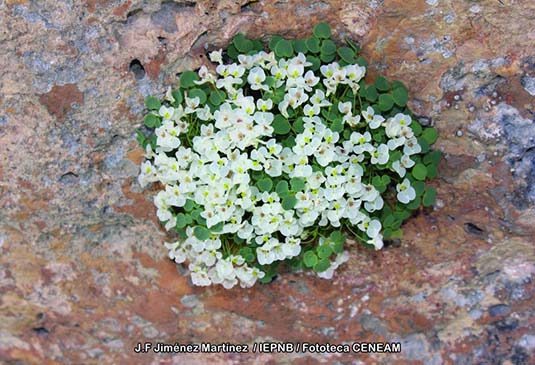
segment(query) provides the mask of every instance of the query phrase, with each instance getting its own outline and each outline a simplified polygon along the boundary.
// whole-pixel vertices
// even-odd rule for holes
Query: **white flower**
[[[317,273],[317,275],[321,278],[328,279],[332,279],[335,270],[342,264],[348,261],[349,259],[349,255],[346,250],[340,254],[338,254],[334,262],[332,262],[329,268],[325,271]]]
[[[383,237],[381,234],[377,234],[376,236],[368,240],[367,243],[370,244],[374,245],[376,250],[381,250],[379,249],[383,248],[384,243],[383,242]]]
[[[268,91],[269,89],[270,88],[266,85],[261,84],[265,81],[266,77],[264,70],[260,67],[255,67],[251,69],[247,78],[248,83],[251,85],[251,89],[256,90],[263,90]]]
[[[381,224],[379,220],[375,219],[369,222],[367,227],[366,229],[366,233],[368,236],[368,237],[372,238],[376,237],[379,233],[381,229]]]
[[[371,155],[371,163],[374,164],[378,164],[383,165],[387,163],[389,159],[389,149],[387,145],[383,144],[381,144]]]
[[[222,49],[217,50],[219,51],[213,51],[210,53],[209,54],[209,58],[211,62],[216,62],[214,63],[222,64],[223,63],[222,56]]]
[[[406,140],[403,152],[406,155],[410,155],[417,154],[421,152],[421,147],[418,143],[418,142],[415,136]]]
[[[211,284],[212,283],[208,276],[208,273],[205,268],[192,264],[190,264],[188,268],[190,269],[191,275],[192,283],[197,286],[207,286]]]
[[[352,103],[348,101],[349,102],[339,102],[338,105],[338,109],[340,112],[341,113],[346,115],[351,113],[352,109]]]
[[[398,201],[403,202],[401,203],[407,204],[411,201],[415,199],[416,195],[415,190],[410,184],[410,182],[408,179],[404,179],[402,183],[401,184],[397,184],[396,189],[398,193],[397,192],[397,197]]]
[[[380,115],[375,115],[375,111],[372,107],[368,107],[366,111],[362,111],[362,115],[368,124],[371,129],[376,129],[381,126],[385,119]]]

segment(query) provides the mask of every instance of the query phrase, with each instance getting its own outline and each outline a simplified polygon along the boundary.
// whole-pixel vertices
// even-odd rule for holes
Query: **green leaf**
[[[293,124],[293,127],[296,133],[301,133],[305,130],[304,129],[303,117],[300,117],[296,119]]]
[[[292,56],[294,51],[293,48],[292,44],[289,40],[281,39],[276,45],[274,51],[276,56],[279,57],[283,57],[287,58]]]
[[[213,232],[221,232],[223,228],[225,223],[224,222],[220,222],[210,227],[210,231]]]
[[[367,100],[371,102],[375,102],[376,101],[378,97],[378,93],[376,88],[373,84],[365,89],[362,90],[366,90],[364,92],[364,96]]]
[[[160,100],[155,97],[151,96],[150,96],[145,99],[145,105],[147,109],[152,110],[159,110],[161,106],[161,104]]]
[[[186,212],[190,212],[194,209],[196,205],[194,201],[190,199],[187,199],[185,204],[184,207],[183,207]]]
[[[428,165],[427,168],[427,177],[428,179],[432,179],[436,177],[437,177],[438,173],[436,166],[437,165]]]
[[[331,62],[335,59],[336,55],[335,53],[331,54],[321,53],[320,56],[320,60],[324,63],[329,63]]]
[[[321,244],[323,245],[318,246],[316,250],[317,252],[317,256],[320,258],[328,258],[333,252],[332,248],[330,245],[326,244]]]
[[[224,91],[220,90],[215,90],[210,93],[209,101],[215,106],[218,106],[222,104],[225,100],[226,96],[226,94]]]
[[[394,90],[392,94],[394,101],[398,106],[402,107],[406,105],[408,100],[408,95],[407,91],[403,88],[398,88]]]
[[[297,40],[293,40],[293,47],[296,52],[297,53],[302,52],[300,53],[306,54],[308,51],[305,40],[303,39],[299,39]]]
[[[273,182],[272,181],[269,177],[265,177],[265,178],[259,180],[256,185],[261,192],[266,192],[271,190],[273,186]]]
[[[338,55],[345,61],[349,63],[347,64],[353,64],[355,61],[355,53],[352,48],[346,47],[340,47],[337,51]]]
[[[343,252],[343,246],[344,242],[342,241],[335,241],[337,242],[333,242],[332,247],[333,251],[338,254]]]
[[[273,51],[275,50],[275,47],[278,42],[284,38],[280,37],[282,36],[276,35],[272,37],[268,45],[270,50]]]
[[[410,126],[412,126],[411,127],[413,131],[415,136],[420,136],[422,132],[422,128],[419,122],[415,120],[413,120]]]
[[[425,207],[429,207],[433,205],[435,202],[437,193],[435,189],[432,187],[428,187],[425,191],[424,195],[423,196],[423,204]]]
[[[383,227],[390,227],[393,223],[395,219],[393,215],[388,215],[382,222]]]
[[[411,184],[411,185],[415,190],[416,195],[417,197],[421,195],[424,191],[425,185],[423,181],[416,181]]]
[[[439,164],[442,154],[440,151],[436,150],[435,150],[426,154],[423,159],[423,162],[427,165],[431,164],[435,166]]]
[[[346,44],[350,46],[354,52],[356,54],[360,53],[361,49],[359,45],[358,44],[353,42],[348,38],[344,38]]]
[[[325,271],[329,268],[331,263],[330,262],[328,259],[321,259],[314,265],[313,270],[316,272],[321,272]]]
[[[193,98],[198,97],[201,105],[206,103],[207,98],[206,93],[202,90],[198,88],[194,88],[194,89],[189,90],[188,95],[189,98]]]
[[[305,182],[303,178],[299,178],[295,177],[290,180],[291,191],[296,192],[303,191],[305,188]]]
[[[243,257],[244,258],[246,262],[253,262],[255,258],[254,254],[251,248],[249,247],[242,247],[239,252],[239,255]]]
[[[358,65],[366,68],[368,67],[368,63],[365,58],[361,57],[359,57],[358,59],[357,57],[356,64],[358,64]]]
[[[331,55],[335,54],[337,49],[336,45],[332,40],[328,39],[327,39],[322,42],[321,48],[320,50],[321,54],[330,55]]]
[[[337,118],[333,120],[331,125],[330,128],[333,132],[340,132],[344,129],[343,120],[342,118]]]
[[[412,175],[413,175],[415,179],[420,180],[425,180],[425,179],[427,175],[427,169],[425,165],[421,163],[419,163],[415,165],[412,170]]]
[[[233,39],[233,43],[237,50],[244,54],[247,53],[253,49],[253,42],[245,37],[242,33],[238,33]]]
[[[230,44],[227,49],[226,52],[229,58],[230,57],[233,61],[237,61],[239,53],[239,52],[233,44]]]
[[[390,86],[388,82],[385,77],[378,75],[375,81],[375,85],[378,90],[384,91],[388,91],[390,88]]]
[[[146,137],[141,130],[137,129],[136,132],[136,139],[139,144],[144,148],[146,147]]]
[[[179,228],[184,228],[188,223],[186,217],[187,216],[182,213],[178,213],[176,217],[176,227]]]
[[[315,37],[322,39],[326,39],[330,37],[331,35],[331,29],[328,23],[324,22],[319,22],[314,28],[313,33]]]
[[[280,135],[284,135],[286,134],[290,131],[291,127],[287,119],[282,116],[283,115],[277,114],[274,118],[274,120],[272,124],[272,126],[274,129],[274,133]]]
[[[435,128],[430,127],[423,130],[422,136],[430,146],[431,145],[436,141],[438,136],[437,132]]]
[[[393,80],[391,84],[393,90],[394,89],[401,88],[408,92],[408,90],[407,88],[402,81],[397,80]]]
[[[155,128],[160,126],[161,124],[160,118],[157,116],[153,114],[149,114],[145,116],[144,121],[145,126],[146,126],[149,128]]]
[[[290,210],[294,208],[297,203],[297,199],[293,195],[289,195],[284,197],[283,197],[281,205],[282,205],[283,209],[288,210]]]
[[[305,44],[308,50],[312,53],[319,53],[320,51],[320,41],[316,38],[309,38],[305,40]]]
[[[394,103],[394,101],[391,95],[389,94],[380,94],[378,100],[378,106],[381,112],[382,111],[387,111],[391,109]]]
[[[197,85],[193,82],[199,80],[198,74],[192,71],[188,70],[182,73],[179,80],[180,80],[180,86],[183,90],[184,89],[192,87]]]
[[[252,52],[253,50],[255,54],[256,53],[257,53],[263,50],[264,50],[264,46],[262,42],[260,40],[256,39],[254,40],[252,40],[253,46]]]
[[[420,207],[421,202],[421,198],[422,197],[418,196],[417,197],[406,205],[406,208],[412,211]]]
[[[384,186],[383,182],[380,176],[374,176],[372,180],[372,184],[375,188],[379,188],[383,186]]]
[[[176,89],[171,92],[174,99],[173,106],[176,107],[181,104],[183,100],[183,96],[181,91],[180,89]]]
[[[312,251],[307,251],[303,256],[303,261],[305,265],[306,266],[310,268],[314,266],[318,262],[318,258],[314,252]]]
[[[426,139],[422,136],[416,140],[418,140],[418,143],[421,147],[421,153],[424,154],[428,152],[430,147],[429,148],[429,144]]]
[[[320,68],[321,64],[321,60],[319,58],[312,56],[307,56],[307,61],[311,63],[313,65],[309,66],[312,71],[316,71]]]
[[[194,236],[198,239],[203,241],[208,239],[210,236],[210,232],[207,228],[200,226],[196,226],[194,229]]]
[[[329,241],[336,242],[344,242],[346,237],[345,238],[345,234],[341,231],[337,230],[338,231],[333,231],[329,236]]]
[[[275,190],[280,197],[288,195],[289,191],[289,188],[288,183],[286,180],[282,180],[277,183]]]

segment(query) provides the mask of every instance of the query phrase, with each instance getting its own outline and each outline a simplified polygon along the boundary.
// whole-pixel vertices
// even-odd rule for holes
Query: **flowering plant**
[[[158,218],[168,230],[175,230],[180,237],[175,242],[165,243],[170,258],[179,263],[187,262],[193,284],[203,286],[218,283],[229,289],[239,283],[243,287],[251,287],[256,281],[269,282],[274,276],[276,267],[283,261],[295,268],[312,268],[321,278],[331,278],[337,267],[349,259],[344,247],[345,234],[350,233],[366,246],[382,249],[384,239],[401,238],[401,223],[422,205],[432,206],[437,192],[431,187],[425,187],[424,179],[436,177],[440,152],[428,150],[438,137],[434,128],[423,129],[406,106],[408,96],[406,87],[399,81],[390,82],[380,75],[372,85],[365,82],[366,62],[359,54],[359,46],[346,39],[347,46],[339,47],[330,39],[331,31],[326,22],[316,25],[312,38],[291,41],[275,36],[269,43],[270,52],[264,52],[262,43],[238,34],[225,52],[213,51],[208,56],[215,65],[181,73],[179,89],[168,89],[162,101],[154,97],[146,98],[145,126],[155,131],[149,136],[138,130],[138,140],[145,149],[146,160],[142,163],[139,181],[142,186],[159,181],[162,188],[154,198]]]

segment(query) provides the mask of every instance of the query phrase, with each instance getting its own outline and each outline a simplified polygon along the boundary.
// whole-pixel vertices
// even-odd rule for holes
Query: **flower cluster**
[[[171,259],[178,263],[187,262],[193,284],[201,286],[220,284],[227,288],[235,286],[250,287],[258,280],[269,282],[278,263],[285,261],[297,267],[312,267],[322,278],[331,278],[336,268],[349,259],[344,247],[344,228],[368,245],[381,250],[385,236],[397,237],[401,223],[410,209],[432,204],[435,190],[424,189],[422,180],[433,175],[432,169],[438,161],[434,151],[427,154],[428,166],[419,154],[434,142],[432,132],[424,131],[405,108],[393,108],[394,103],[406,97],[406,90],[400,86],[394,89],[387,81],[388,94],[377,95],[377,87],[367,87],[364,81],[366,66],[360,62],[347,62],[348,51],[341,52],[342,60],[319,65],[317,58],[295,50],[289,51],[286,40],[280,39],[271,53],[260,50],[230,56],[216,50],[209,55],[214,67],[203,66],[195,73],[188,71],[182,74],[180,89],[167,91],[163,103],[154,98],[147,99],[147,107],[151,110],[144,123],[155,130],[152,139],[139,138],[146,151],[138,181],[143,187],[157,181],[165,187],[154,196],[158,219],[170,230],[177,230],[182,238],[166,245]],[[329,44],[323,23],[316,27],[310,48],[321,41],[320,53]],[[247,48],[249,40],[240,35],[233,41],[236,48]],[[235,62],[224,63],[226,56]],[[370,99],[380,100],[376,105]]]

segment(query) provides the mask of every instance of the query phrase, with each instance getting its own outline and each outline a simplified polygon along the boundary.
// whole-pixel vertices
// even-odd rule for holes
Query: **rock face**
[[[170,1],[112,0],[56,1],[0,0],[0,264],[0,362],[6,364],[313,364],[535,364],[535,86],[535,1],[493,1],[399,0],[267,1],[226,0]],[[167,85],[175,84],[177,72],[203,64],[205,49],[223,48],[237,31],[265,39],[275,33],[293,37],[308,36],[318,20],[329,21],[337,38],[349,37],[361,43],[371,65],[369,79],[379,72],[408,84],[411,94],[411,106],[424,124],[434,124],[440,134],[437,146],[445,155],[435,185],[439,194],[436,206],[407,221],[402,242],[375,253],[352,244],[350,260],[331,282],[303,273],[281,275],[273,284],[247,290],[195,289],[168,259],[162,245],[167,235],[157,224],[150,191],[141,191],[136,180],[141,153],[135,142],[134,129],[141,124],[144,96],[163,93]],[[134,345],[145,341],[174,343],[211,342],[307,341],[311,342],[400,341],[403,352],[396,354],[271,353],[261,354],[135,354]]]

